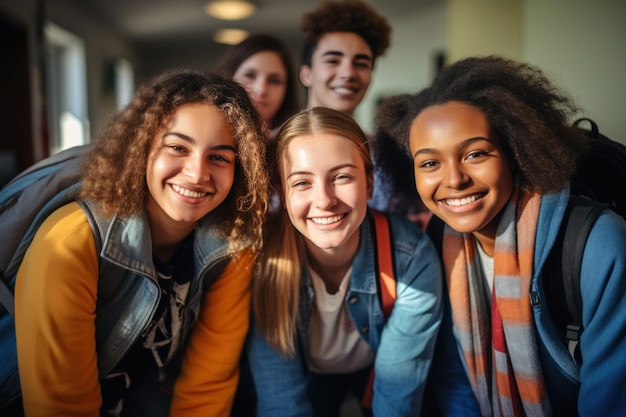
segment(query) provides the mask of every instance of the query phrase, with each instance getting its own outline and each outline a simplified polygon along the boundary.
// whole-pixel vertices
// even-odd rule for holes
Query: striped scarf
[[[543,380],[529,294],[532,277],[535,239],[541,198],[539,194],[522,193],[517,189],[503,210],[496,236],[494,259],[494,283],[491,306],[487,297],[490,292],[483,275],[475,240],[471,234],[458,234],[446,225],[443,243],[443,258],[455,329],[462,348],[468,374],[483,416],[509,417],[528,416],[552,416]]]

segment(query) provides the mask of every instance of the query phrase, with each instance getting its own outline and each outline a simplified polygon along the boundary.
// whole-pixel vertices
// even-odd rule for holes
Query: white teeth
[[[334,88],[334,90],[336,93],[343,94],[350,94],[354,92],[352,89],[339,87],[338,88]]]
[[[199,198],[204,196],[208,194],[206,193],[193,191],[191,190],[185,189],[177,185],[172,185],[172,188],[178,193],[186,197]]]
[[[447,205],[454,206],[460,206],[468,204],[473,202],[479,199],[481,196],[480,194],[476,194],[471,196],[460,199],[446,199],[445,201]]]
[[[343,218],[346,215],[343,214],[335,216],[322,218],[312,218],[312,221],[317,224],[325,225],[330,224],[337,222]]]

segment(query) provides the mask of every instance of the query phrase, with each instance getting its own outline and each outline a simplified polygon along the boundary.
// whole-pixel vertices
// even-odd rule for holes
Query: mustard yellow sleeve
[[[42,417],[55,416],[98,416],[101,400],[98,376],[95,340],[95,312],[98,272],[98,264],[93,233],[81,208],[77,203],[71,203],[57,210],[43,223],[26,253],[17,275],[15,294],[15,315],[18,362],[26,415]]]
[[[170,415],[175,417],[186,416],[198,416],[229,417],[239,377],[239,360],[249,325],[250,313],[250,286],[254,261],[253,251],[243,251],[230,262],[219,279],[211,286],[204,296],[199,319],[193,330],[183,362],[181,373],[175,385]]]

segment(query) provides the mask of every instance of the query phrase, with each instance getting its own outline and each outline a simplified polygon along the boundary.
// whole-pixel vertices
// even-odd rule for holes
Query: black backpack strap
[[[599,215],[608,205],[578,196],[571,196],[554,246],[549,257],[547,267],[549,280],[546,284],[546,288],[550,313],[557,326],[564,331],[570,354],[575,362],[580,362],[580,356],[578,350],[579,337],[583,330],[582,321],[582,298],[580,288],[580,274],[583,254],[588,236]]]
[[[4,279],[0,279],[0,310],[3,308],[7,310],[11,315],[14,315],[14,297],[13,292],[9,286],[9,285]]]

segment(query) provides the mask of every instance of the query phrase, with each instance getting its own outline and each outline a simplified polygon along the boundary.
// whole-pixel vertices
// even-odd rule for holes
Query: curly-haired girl
[[[264,167],[265,139],[260,120],[243,87],[221,76],[174,69],[155,78],[138,90],[132,102],[109,122],[85,156],[80,198],[54,212],[39,229],[19,269],[15,294],[15,311],[19,370],[26,415],[106,415],[168,415],[170,398],[172,415],[229,415],[236,387],[239,359],[249,321],[250,281],[256,252],[262,245],[261,228],[266,209],[269,181]],[[104,305],[100,304],[97,281],[121,275],[120,286]],[[95,219],[110,222],[99,254],[96,250],[96,239],[84,210],[90,210]],[[177,375],[171,398],[158,391]],[[103,259],[111,269],[98,270]]]
[[[594,225],[585,246],[580,277],[583,331],[579,341],[578,364],[571,359],[564,336],[551,320],[548,281],[542,271],[556,239],[570,197],[568,182],[587,146],[583,136],[569,125],[578,109],[568,97],[557,89],[537,67],[496,56],[466,58],[445,69],[430,87],[415,95],[408,118],[410,130],[401,140],[413,159],[416,187],[425,205],[446,224],[443,236],[443,259],[451,315],[443,322],[432,372],[432,388],[444,415],[504,415],[508,416],[549,415],[626,415],[626,402],[622,393],[626,380],[626,263],[626,222],[615,211],[604,210]]]

